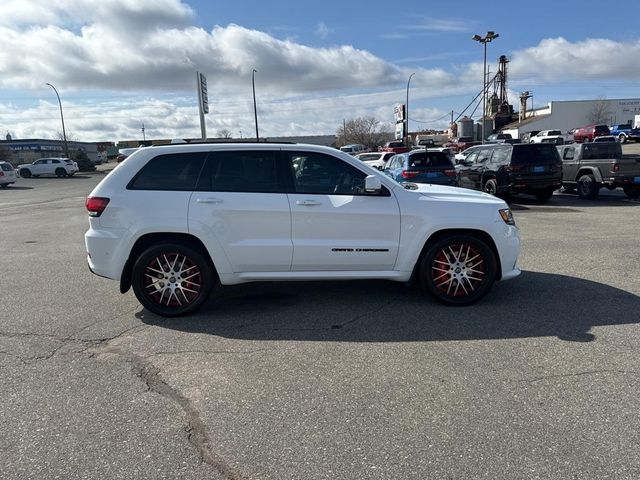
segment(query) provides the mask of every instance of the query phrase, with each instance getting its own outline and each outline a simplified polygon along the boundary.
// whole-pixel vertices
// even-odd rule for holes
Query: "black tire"
[[[486,295],[495,281],[497,269],[497,262],[493,251],[485,242],[475,236],[463,234],[452,234],[438,240],[426,251],[421,261],[419,272],[423,289],[430,293],[436,300],[446,305],[461,306],[472,304]]]
[[[618,137],[619,142],[622,144],[626,143],[627,139],[627,138],[624,134],[620,134]]]
[[[623,189],[624,192],[627,197],[633,199],[640,197],[640,186],[630,185],[628,186],[624,186]]]
[[[30,178],[31,176],[31,171],[28,169],[24,168],[20,170],[19,173],[22,178]]]
[[[0,184],[0,188],[6,188],[11,184],[6,183],[4,184]]]
[[[218,284],[217,276],[207,260],[199,251],[180,243],[164,243],[150,247],[140,255],[134,264],[132,272],[132,285],[134,293],[142,305],[150,311],[164,317],[172,317],[184,315],[196,311],[206,300],[212,291]]]
[[[57,168],[55,171],[55,175],[59,178],[64,178],[67,174],[66,170],[62,168]]]
[[[544,189],[546,190],[542,190],[536,191],[534,195],[539,202],[547,202],[553,195],[553,189]]]
[[[483,187],[483,191],[492,195],[497,196],[498,196],[498,189],[496,180],[492,178],[489,178],[485,183]]]
[[[578,194],[581,198],[586,199],[594,199],[597,197],[600,187],[600,186],[595,180],[594,175],[583,175],[578,179],[577,186]]]

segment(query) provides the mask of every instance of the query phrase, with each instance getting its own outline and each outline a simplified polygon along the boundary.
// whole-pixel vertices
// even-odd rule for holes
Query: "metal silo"
[[[472,119],[464,115],[458,122],[458,137],[474,137],[474,123]]]

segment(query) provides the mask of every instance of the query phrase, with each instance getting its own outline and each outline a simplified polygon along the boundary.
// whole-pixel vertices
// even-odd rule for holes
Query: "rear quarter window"
[[[560,163],[559,156],[556,147],[552,144],[546,143],[548,144],[539,143],[541,144],[522,144],[513,146],[513,153],[511,159],[511,164],[539,164]]]
[[[445,167],[452,167],[452,163],[448,155],[443,152],[421,152],[410,156],[409,157],[408,164],[409,168],[415,168],[419,169],[422,168]]]
[[[605,142],[601,143],[591,143],[583,145],[583,153],[582,158],[586,160],[601,159],[620,159],[622,156],[622,150],[620,144],[616,142]]]
[[[194,191],[206,157],[206,152],[194,152],[192,153],[185,153],[158,155],[147,162],[128,184],[126,189],[133,190],[187,191]]]

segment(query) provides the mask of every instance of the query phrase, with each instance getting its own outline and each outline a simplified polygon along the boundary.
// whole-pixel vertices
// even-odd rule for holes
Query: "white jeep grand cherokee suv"
[[[441,303],[466,306],[486,295],[495,280],[504,280],[518,276],[519,231],[505,202],[486,193],[451,187],[398,183],[350,155],[326,147],[296,144],[195,144],[140,148],[102,180],[86,200],[90,226],[85,236],[89,267],[95,274],[120,281],[121,293],[132,287],[143,307],[162,316],[180,316],[196,310],[218,286],[257,281],[384,279],[406,282],[415,277]]]

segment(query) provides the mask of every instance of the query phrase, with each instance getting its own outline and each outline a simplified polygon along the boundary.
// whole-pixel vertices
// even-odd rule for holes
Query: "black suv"
[[[456,166],[458,186],[478,190],[482,190],[497,196],[507,196],[511,193],[525,193],[534,195],[541,202],[547,201],[552,195],[553,191],[560,188],[562,179],[562,163],[555,146],[551,144],[495,144],[475,147],[473,153],[469,154],[463,161]]]

